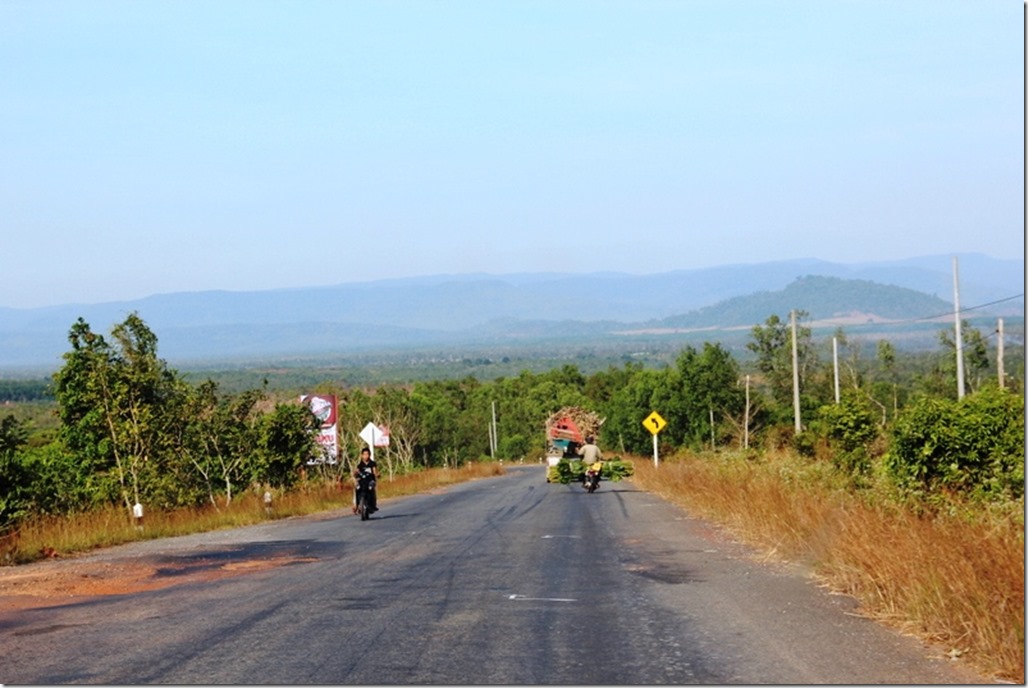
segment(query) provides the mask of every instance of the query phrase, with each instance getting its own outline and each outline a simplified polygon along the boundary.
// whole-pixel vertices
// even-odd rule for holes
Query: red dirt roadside
[[[14,567],[0,567],[0,609],[26,609],[64,604],[76,598],[128,594],[159,589],[201,580],[211,580],[273,568],[306,560],[292,555],[256,560],[227,562],[215,568],[196,562],[171,565],[171,572],[167,561],[157,563],[146,558],[112,561],[77,561],[73,559],[51,560]]]

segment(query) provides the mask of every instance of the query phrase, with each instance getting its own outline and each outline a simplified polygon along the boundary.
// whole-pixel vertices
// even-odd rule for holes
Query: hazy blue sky
[[[639,273],[806,257],[847,262],[978,252],[1005,259],[1024,256],[1024,5],[1013,0],[613,1],[530,0],[338,1],[0,1],[0,307],[130,299],[170,291],[271,289],[442,273],[606,270]]]

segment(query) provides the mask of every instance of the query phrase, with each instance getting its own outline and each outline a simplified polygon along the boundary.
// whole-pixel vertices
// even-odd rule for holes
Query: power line
[[[938,321],[941,319],[951,319],[955,314],[952,311],[930,316],[926,316],[904,320],[894,320],[870,323],[861,323],[849,326],[858,329],[864,327],[889,327],[933,321]],[[968,307],[961,307],[958,312],[962,314],[1025,297],[1023,293],[989,302]],[[989,340],[996,336],[997,332],[991,332],[983,335],[983,339]],[[1012,333],[1008,332],[1005,336],[1010,337]],[[938,322],[939,325],[945,325],[945,322]]]
[[[973,306],[960,308],[958,312],[962,314],[967,312],[976,310],[1024,297],[1024,292],[1013,296],[1007,297],[990,302]],[[926,321],[953,316],[952,311],[940,314],[903,321],[894,321],[896,324],[900,324]]]

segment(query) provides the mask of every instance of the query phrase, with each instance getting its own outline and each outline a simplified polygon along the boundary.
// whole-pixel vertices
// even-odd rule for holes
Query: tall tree
[[[223,494],[226,505],[231,503],[236,490],[254,477],[248,463],[258,439],[257,424],[260,417],[257,404],[265,398],[264,390],[249,390],[233,397],[219,397],[217,383],[208,380],[195,389],[190,396],[185,430],[186,434],[181,450],[189,459],[195,471],[201,476],[210,503],[218,508],[217,494]]]
[[[316,433],[322,423],[308,407],[297,403],[278,403],[272,412],[261,416],[256,425],[257,441],[254,454],[253,474],[256,480],[277,488],[289,488],[297,483],[301,469],[316,449]]]
[[[751,331],[752,341],[747,343],[746,347],[757,355],[757,368],[762,374],[772,397],[782,413],[791,413],[793,379],[792,374],[792,338],[790,322],[781,320],[775,313],[768,317],[763,326],[754,326]],[[817,357],[813,346],[811,329],[798,324],[809,315],[806,311],[796,311],[797,327],[797,358],[801,390],[817,364]]]
[[[967,322],[963,320],[961,330],[961,336],[964,360],[964,381],[970,393],[980,389],[985,373],[990,369],[987,344],[980,330],[969,326]],[[941,329],[939,333],[939,341],[946,353],[940,368],[941,374],[955,381],[957,368],[955,337],[949,329]],[[954,382],[953,388],[955,396],[956,387]]]
[[[170,426],[180,421],[176,414],[182,409],[183,387],[176,375],[157,355],[157,338],[136,313],[132,313],[112,330],[113,345],[93,332],[81,317],[68,333],[72,350],[64,354],[64,365],[55,375],[55,394],[62,423],[61,433],[66,445],[94,469],[99,497],[117,497],[129,509],[143,500],[146,489],[157,490],[165,451],[174,436]]]
[[[653,411],[657,410],[662,416],[669,411],[661,406],[658,391],[665,385],[669,372],[665,370],[642,369],[635,372],[624,386],[620,387],[601,408],[606,418],[602,432],[605,445],[617,451],[646,454],[652,445],[652,437],[641,422]],[[664,432],[675,429],[670,427],[661,434],[662,441],[666,438]]]
[[[422,436],[420,448],[422,463],[427,466],[440,465],[444,466],[457,465],[460,454],[455,440],[459,411],[464,405],[459,381],[432,381],[417,383],[411,393],[411,400],[418,410],[418,416],[421,420]]]
[[[898,412],[899,406],[898,380],[896,366],[896,354],[895,347],[887,340],[883,339],[878,341],[877,346],[877,358],[888,384],[890,385],[892,413],[894,417]]]
[[[687,346],[679,355],[676,365],[682,395],[686,401],[689,417],[689,437],[693,443],[704,442],[711,431],[709,421],[711,414],[720,419],[740,413],[744,404],[744,391],[739,387],[739,367],[730,352],[717,343],[704,342],[702,352]]]

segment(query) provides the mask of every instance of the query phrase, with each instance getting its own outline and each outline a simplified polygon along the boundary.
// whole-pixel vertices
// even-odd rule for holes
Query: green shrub
[[[900,415],[893,429],[891,447],[884,459],[885,472],[903,489],[919,492],[949,491],[995,497],[1002,495],[1020,497],[1024,495],[1024,398],[991,386],[958,401],[929,397],[919,398]]]
[[[498,449],[498,455],[503,458],[516,460],[524,457],[530,454],[532,450],[531,442],[527,437],[522,434],[515,434],[509,437],[505,437],[500,441]]]
[[[816,424],[817,431],[825,436],[832,448],[832,461],[838,467],[848,473],[855,474],[867,473],[870,468],[870,459],[869,448],[879,436],[879,415],[866,397],[855,393],[848,393],[841,398],[840,403],[822,406],[818,411]]]
[[[793,436],[792,444],[794,449],[803,456],[812,457],[816,455],[816,435],[812,432],[805,430]]]

